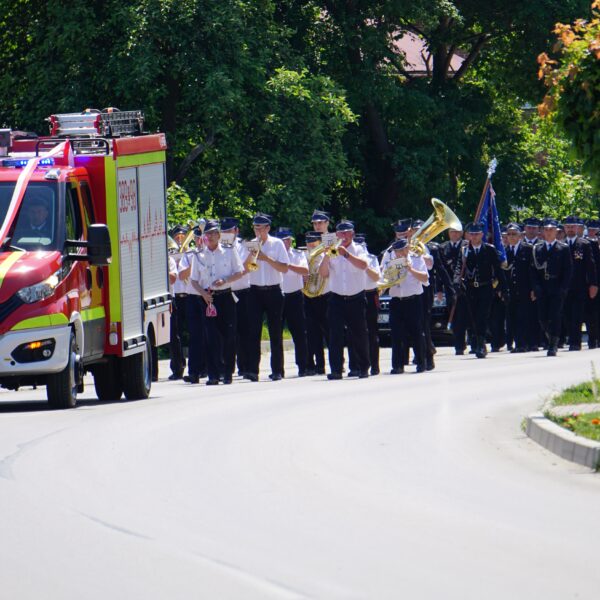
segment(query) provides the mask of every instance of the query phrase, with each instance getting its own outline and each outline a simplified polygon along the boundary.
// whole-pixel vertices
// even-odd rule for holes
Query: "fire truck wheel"
[[[94,385],[98,399],[104,401],[120,399],[123,393],[123,387],[117,361],[114,357],[108,357],[108,362],[101,364],[95,365],[93,369]]]
[[[128,400],[148,399],[150,393],[152,377],[152,347],[148,338],[143,352],[123,358],[121,363],[122,367],[122,381],[124,394]]]
[[[64,370],[59,373],[48,376],[46,387],[48,401],[51,407],[60,409],[63,408],[72,408],[76,406],[77,398],[78,379],[79,359],[77,352],[77,344],[74,331],[70,334],[69,351],[68,362]]]

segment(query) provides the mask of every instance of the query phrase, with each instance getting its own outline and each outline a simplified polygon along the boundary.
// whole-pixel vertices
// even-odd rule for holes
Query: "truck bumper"
[[[0,377],[56,373],[61,371],[67,366],[71,329],[68,325],[57,327],[29,329],[8,332],[0,336]],[[35,351],[28,350],[25,346],[35,342],[42,342],[41,347]],[[51,351],[51,355],[47,358],[42,356],[43,351]]]

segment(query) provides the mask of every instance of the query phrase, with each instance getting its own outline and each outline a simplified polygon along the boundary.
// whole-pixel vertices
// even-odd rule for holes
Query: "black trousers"
[[[344,355],[345,326],[350,332],[359,372],[368,372],[370,366],[366,317],[366,302],[365,293],[362,292],[352,296],[342,296],[334,293],[330,293],[328,314],[329,318],[329,360],[331,373],[342,374]]]
[[[379,373],[379,349],[378,326],[379,300],[379,294],[377,290],[367,290],[365,293],[367,302],[366,307],[366,317],[368,337],[369,356],[371,373]]]
[[[243,374],[249,371],[248,357],[250,354],[249,345],[250,347],[250,321],[248,308],[250,292],[250,287],[233,292],[238,299],[236,306],[236,340],[235,347],[238,371]]]
[[[433,286],[425,286],[423,292],[420,296],[423,303],[423,324],[425,335],[425,353],[427,361],[431,362],[436,351],[436,349],[431,336],[431,319],[433,304]]]
[[[466,334],[468,326],[470,326],[470,320],[466,296],[460,294],[456,296],[455,306],[452,323],[453,340],[455,351],[464,351],[466,347]]]
[[[415,361],[418,367],[425,368],[426,364],[426,339],[424,323],[424,307],[423,300],[421,294],[402,298],[393,297],[390,302],[390,320],[392,351],[392,369],[402,368],[407,364],[408,348],[412,342],[415,355]]]
[[[200,295],[188,295],[187,300],[187,315],[189,339],[188,374],[193,377],[197,377],[207,372],[206,354],[206,327],[205,323],[206,319],[205,314],[206,306]]]
[[[329,336],[328,309],[330,293],[312,298],[305,298],[305,310],[307,326],[307,337],[308,349],[307,368],[313,370],[324,373],[325,367],[324,348]]]
[[[550,341],[553,338],[558,338],[560,335],[564,300],[563,296],[558,293],[548,295],[542,294],[537,298],[536,302],[538,310],[539,320],[542,330]]]
[[[282,330],[283,308],[284,301],[281,286],[251,286],[248,303],[250,338],[248,362],[248,372],[255,375],[259,373],[261,350],[261,338],[263,318],[266,313],[270,341],[271,357],[271,370],[274,375],[284,375]]]
[[[566,332],[569,339],[569,346],[574,347],[580,347],[582,339],[582,324],[584,319],[585,301],[586,297],[585,293],[580,290],[569,290],[566,298],[564,302],[563,311],[565,322]]]
[[[185,329],[187,304],[187,297],[179,296],[176,295],[172,303],[172,309],[170,323],[170,367],[172,374],[181,377],[185,369],[186,363],[183,351],[182,335]]]
[[[589,294],[586,299],[585,316],[586,329],[588,334],[588,343],[591,347],[595,347],[597,345],[600,338],[599,332],[600,300],[598,294],[594,299],[590,299]]]
[[[499,349],[506,344],[506,306],[503,300],[498,295],[496,291],[494,290],[492,302],[489,326],[490,332],[490,341],[493,349]]]
[[[491,285],[487,284],[479,287],[467,286],[467,294],[468,308],[470,309],[472,317],[474,330],[473,334],[477,337],[485,338],[486,332],[490,318],[493,297],[494,291]]]
[[[216,317],[209,317],[205,318],[206,325],[207,341],[210,341],[210,350],[207,354],[208,379],[218,380],[221,376],[229,380],[232,376],[235,366],[236,305],[232,295],[229,291],[213,295],[213,304],[217,312]],[[203,305],[206,311],[206,302],[202,300]]]
[[[507,337],[509,341],[514,343],[514,347],[520,349],[525,349],[538,344],[535,340],[535,335],[529,322],[530,308],[530,299],[511,293],[507,309]]]
[[[295,360],[299,373],[305,373],[307,366],[308,352],[306,320],[304,302],[304,294],[301,290],[288,294],[284,294],[284,319],[287,324],[293,339],[295,354]]]

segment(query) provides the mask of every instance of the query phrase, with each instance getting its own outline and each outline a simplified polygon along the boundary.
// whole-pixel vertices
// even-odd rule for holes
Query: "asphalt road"
[[[557,458],[527,439],[520,428],[523,417],[540,406],[547,393],[591,376],[591,360],[600,364],[600,350],[561,354],[556,360],[539,355],[492,355],[486,360],[452,356],[449,349],[441,349],[434,372],[328,382],[324,377],[255,383],[235,380],[232,386],[207,387],[162,381],[154,385],[151,400],[108,403],[96,402],[91,386],[75,411],[47,411],[42,390],[0,392],[0,599],[150,600],[311,598],[330,599],[598,599],[600,592],[600,475]],[[383,350],[383,373],[389,372],[389,350]],[[295,372],[288,353],[288,373]]]

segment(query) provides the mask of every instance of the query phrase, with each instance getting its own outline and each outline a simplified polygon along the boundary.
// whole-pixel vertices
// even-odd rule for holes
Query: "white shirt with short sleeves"
[[[368,268],[376,271],[381,278],[381,272],[378,260],[376,255],[367,254],[368,264]],[[378,282],[371,279],[367,274],[366,269],[364,273],[365,279],[365,290],[369,291],[377,289]]]
[[[254,286],[266,286],[281,285],[283,280],[283,274],[275,269],[265,261],[258,261],[259,268],[249,274],[250,284]],[[273,260],[277,261],[284,264],[289,264],[289,258],[284,244],[281,239],[268,235],[266,240],[262,245],[261,249],[263,253]]]
[[[303,289],[304,285],[304,281],[303,276],[289,269],[283,274],[282,291],[286,294],[290,294]],[[292,248],[288,251],[289,264],[298,267],[304,267],[308,269],[308,262],[305,253],[300,250]]]
[[[346,258],[340,254],[338,256],[330,258],[329,267],[329,283],[331,292],[339,295],[348,296],[353,296],[365,290],[365,271],[355,266]],[[361,259],[367,259],[367,252],[358,244],[353,242],[346,248],[348,252],[354,256]]]
[[[419,281],[412,273],[408,272],[405,278],[398,284],[390,288],[389,293],[390,297],[404,298],[416,295],[419,295],[423,293],[424,284]],[[417,271],[428,273],[428,270],[424,258],[420,256],[409,253],[407,258],[413,268]]]
[[[248,273],[242,277],[231,284],[232,291],[238,291],[250,288],[250,278]],[[241,240],[237,239],[234,246],[240,258],[242,266],[248,255],[248,251]]]
[[[209,289],[215,280],[227,278],[234,274],[243,272],[243,266],[240,258],[235,248],[223,248],[219,243],[215,250],[211,251],[208,247],[196,254],[195,258],[192,264],[190,279],[196,282],[205,289]],[[231,283],[228,282],[214,290],[223,290],[230,289]]]
[[[178,267],[178,271],[181,272],[186,269],[193,264],[195,255],[197,254],[196,250],[191,250],[182,254]],[[191,273],[186,281],[179,279],[178,280],[182,285],[182,292],[191,295],[199,295],[199,292],[192,286],[191,281]]]

